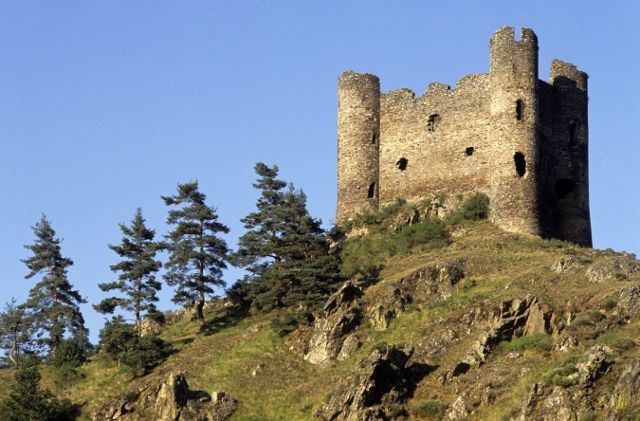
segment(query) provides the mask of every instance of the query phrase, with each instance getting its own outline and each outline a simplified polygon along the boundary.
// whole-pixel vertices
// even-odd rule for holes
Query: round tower
[[[551,62],[550,82],[553,86],[555,116],[552,125],[556,160],[557,164],[549,178],[547,187],[552,193],[554,231],[550,234],[555,237],[576,242],[585,246],[592,246],[589,201],[588,165],[588,77],[586,73],[577,69],[575,65],[555,59]]]
[[[337,223],[345,222],[360,213],[368,211],[378,211],[379,172],[380,110],[380,84],[377,76],[370,74],[363,74],[347,71],[340,76],[338,83],[338,182]]]
[[[538,135],[537,131],[538,119],[538,98],[537,94],[538,74],[538,44],[536,35],[531,29],[522,28],[520,40],[515,39],[514,28],[504,26],[491,37],[490,46],[490,104],[493,168],[490,193],[491,201],[491,217],[496,224],[509,231],[535,235],[542,235],[538,198]]]

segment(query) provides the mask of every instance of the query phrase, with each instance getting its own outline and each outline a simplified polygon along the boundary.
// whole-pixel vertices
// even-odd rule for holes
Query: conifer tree
[[[162,196],[166,205],[174,207],[169,211],[167,223],[175,227],[167,236],[168,242],[167,247],[170,253],[169,259],[165,265],[167,272],[164,277],[168,284],[177,287],[172,301],[183,304],[190,303],[195,303],[195,316],[202,327],[206,326],[203,313],[206,296],[213,293],[213,286],[225,286],[221,273],[226,267],[228,248],[224,239],[218,237],[218,233],[229,233],[229,228],[218,221],[218,216],[215,209],[206,205],[206,196],[198,190],[198,182],[191,182],[183,184],[178,184],[176,196]]]
[[[5,350],[8,358],[13,364],[17,365],[20,361],[20,357],[25,351],[29,351],[32,339],[32,331],[31,324],[27,317],[24,306],[20,305],[16,305],[16,301],[13,297],[12,300],[5,304],[5,310],[0,315],[0,347]]]
[[[146,227],[141,209],[139,207],[129,227],[123,224],[118,225],[124,236],[120,245],[109,245],[109,248],[125,259],[109,267],[112,271],[120,273],[116,282],[99,284],[100,290],[105,291],[118,290],[123,294],[119,297],[108,297],[93,307],[98,311],[104,313],[113,313],[116,307],[120,307],[124,310],[134,312],[136,330],[140,333],[143,314],[154,315],[158,312],[154,303],[158,301],[157,293],[161,288],[161,283],[157,281],[155,275],[162,265],[160,261],[155,259],[157,251],[162,248],[162,244],[154,241],[155,231]]]
[[[252,185],[261,191],[261,195],[257,202],[257,210],[249,214],[241,220],[248,231],[239,239],[239,247],[233,256],[233,262],[250,273],[229,291],[230,297],[237,302],[249,303],[258,309],[268,309],[302,304],[309,306],[315,305],[334,289],[339,279],[338,257],[329,253],[329,247],[325,233],[321,226],[321,221],[310,216],[306,206],[306,195],[279,179],[277,166],[269,167],[263,163],[256,163],[255,170],[259,180]]]
[[[30,291],[26,306],[31,312],[34,325],[38,331],[39,341],[52,350],[59,346],[67,331],[73,335],[85,330],[83,317],[78,305],[86,302],[73,287],[67,277],[68,266],[73,265],[73,261],[62,256],[59,239],[47,218],[43,215],[40,221],[32,228],[36,238],[33,244],[24,246],[34,254],[23,261],[29,270],[25,278],[29,279],[41,274],[40,279]]]

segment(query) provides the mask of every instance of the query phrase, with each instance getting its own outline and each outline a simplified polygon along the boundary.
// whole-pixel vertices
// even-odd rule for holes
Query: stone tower
[[[337,220],[339,224],[365,211],[374,211],[400,197],[412,201],[440,194],[462,196],[479,191],[487,194],[491,200],[491,220],[507,231],[568,240],[590,247],[591,237],[588,192],[587,75],[571,64],[556,60],[552,61],[549,84],[538,79],[538,41],[533,30],[523,28],[518,40],[512,27],[504,27],[497,31],[490,39],[490,72],[486,74],[471,74],[459,80],[454,89],[439,83],[432,83],[420,98],[407,88],[381,94],[377,76],[349,71],[341,74],[338,85],[338,189]]]

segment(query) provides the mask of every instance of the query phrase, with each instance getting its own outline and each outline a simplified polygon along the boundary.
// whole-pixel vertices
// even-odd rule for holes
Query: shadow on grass
[[[216,333],[222,330],[236,325],[237,324],[248,315],[248,310],[239,306],[230,306],[211,320],[207,320],[206,324],[200,329],[200,333],[208,336]]]

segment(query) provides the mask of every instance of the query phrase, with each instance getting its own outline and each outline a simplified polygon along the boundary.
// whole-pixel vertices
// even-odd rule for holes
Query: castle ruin
[[[515,39],[514,28],[504,26],[490,38],[490,70],[488,74],[472,74],[459,79],[454,90],[442,83],[432,83],[421,97],[416,98],[410,89],[400,89],[381,94],[379,79],[374,75],[347,71],[340,76],[338,84],[338,188],[337,223],[342,223],[363,212],[373,211],[400,198],[411,200],[433,197],[437,194],[460,195],[482,192],[490,196],[491,220],[506,231],[567,240],[586,246],[592,244],[588,194],[588,161],[587,74],[560,60],[552,60],[549,83],[538,80],[538,40],[533,30],[523,28],[519,40]]]

